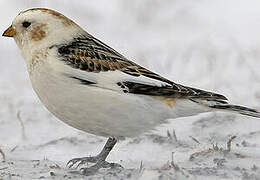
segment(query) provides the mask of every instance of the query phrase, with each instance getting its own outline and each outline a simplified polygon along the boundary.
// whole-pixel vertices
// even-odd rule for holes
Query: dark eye
[[[23,27],[27,28],[28,27],[32,24],[31,23],[27,21],[25,21],[22,23]]]

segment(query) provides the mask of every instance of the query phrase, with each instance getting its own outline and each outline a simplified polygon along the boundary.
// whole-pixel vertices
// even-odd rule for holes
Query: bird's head
[[[84,32],[78,25],[68,18],[61,14],[53,10],[42,8],[36,8],[23,11],[17,15],[13,21],[11,26],[3,33],[3,36],[9,37],[13,37],[17,44],[19,48],[23,51],[31,51],[37,49],[49,47],[56,44],[66,43],[66,41],[70,41],[74,37]]]

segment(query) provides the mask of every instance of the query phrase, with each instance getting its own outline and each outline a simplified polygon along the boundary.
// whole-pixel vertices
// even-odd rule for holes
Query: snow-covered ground
[[[133,0],[129,1],[115,0],[61,1],[17,0],[0,0],[0,33],[5,30],[19,11],[32,7],[48,7],[59,11],[74,20],[92,34],[116,49],[130,59],[179,83],[218,92],[227,96],[232,103],[241,104],[260,109],[260,2],[256,0],[247,1],[239,0],[192,1],[188,0]],[[133,139],[128,139],[119,142],[109,156],[109,160],[124,165],[124,170],[101,170],[98,174],[87,178],[96,179],[190,179],[260,179],[260,119],[224,113],[207,113],[192,117],[169,120],[169,124],[163,125],[155,131]],[[66,125],[58,120],[46,110],[32,90],[23,60],[13,40],[6,38],[0,39],[0,148],[6,157],[0,157],[4,161],[0,163],[0,179],[86,179],[86,177],[78,174],[75,169],[68,169],[65,164],[72,158],[98,154],[107,139],[81,132]],[[233,137],[231,148],[227,147],[227,142]]]

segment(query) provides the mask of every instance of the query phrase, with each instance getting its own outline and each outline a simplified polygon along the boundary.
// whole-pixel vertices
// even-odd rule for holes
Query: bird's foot
[[[76,164],[77,164],[76,168],[77,168],[82,165],[90,163],[94,163],[95,164],[91,166],[86,168],[82,168],[80,169],[83,175],[92,175],[96,173],[99,169],[104,168],[116,169],[117,168],[122,168],[124,167],[117,163],[111,163],[106,161],[102,159],[101,160],[99,156],[95,156],[91,157],[75,158],[71,160],[67,163],[67,165],[70,169],[71,168]]]
[[[97,163],[90,167],[86,168],[81,168],[81,170],[82,174],[87,176],[92,175],[96,173],[97,173],[98,170],[102,168],[118,169],[122,169],[123,168],[120,164],[114,163],[110,163],[106,161],[98,161]]]
[[[109,138],[106,143],[104,147],[100,153],[96,156],[79,158],[75,158],[69,161],[67,164],[68,167],[71,168],[75,165],[77,164],[76,168],[84,164],[93,163],[95,164],[87,168],[81,168],[82,173],[85,175],[91,175],[97,172],[99,169],[104,168],[123,168],[120,164],[114,163],[110,163],[106,161],[105,161],[109,153],[112,149],[116,143],[118,141],[114,138]]]
[[[76,164],[77,164],[76,168],[77,168],[82,165],[90,163],[97,163],[100,158],[99,156],[89,156],[91,157],[76,158],[70,160],[67,164],[68,167],[71,168]]]

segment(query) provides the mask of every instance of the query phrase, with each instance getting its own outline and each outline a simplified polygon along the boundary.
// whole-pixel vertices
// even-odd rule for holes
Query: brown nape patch
[[[67,26],[69,26],[76,23],[74,23],[74,22],[60,13],[56,11],[48,9],[42,8],[43,9],[39,9],[43,12],[47,12],[47,13],[52,15],[62,20],[62,23]]]
[[[31,36],[32,40],[37,41],[42,40],[46,35],[46,31],[45,33],[47,26],[46,24],[41,24],[37,26],[31,31]]]
[[[175,106],[177,99],[178,98],[168,97],[164,97],[156,96],[155,98],[157,99],[171,108],[173,108]]]
[[[43,11],[41,12],[47,13],[54,16],[55,17],[59,19],[61,19],[62,23],[67,26],[73,25],[74,24],[75,26],[75,23],[71,20],[65,16],[58,12],[50,9],[44,8],[32,8],[34,9],[29,9],[23,12],[30,11],[35,11],[39,10],[37,11]]]

